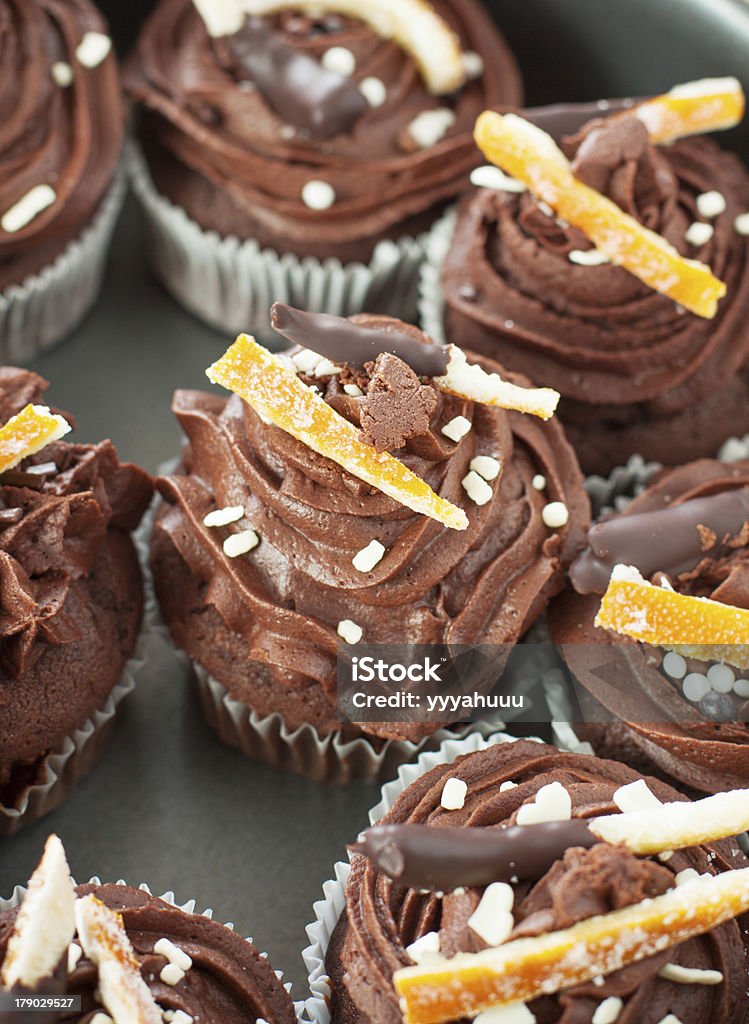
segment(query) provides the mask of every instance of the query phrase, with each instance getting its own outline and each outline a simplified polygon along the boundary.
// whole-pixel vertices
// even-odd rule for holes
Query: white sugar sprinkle
[[[101,1011],[95,1013],[91,1019],[91,1024],[114,1024],[113,1018],[107,1014]]]
[[[476,909],[467,922],[469,928],[490,946],[498,946],[508,939],[514,927],[512,911],[514,900],[514,892],[509,884],[502,882],[495,882],[487,886]]]
[[[305,184],[302,190],[302,200],[307,207],[313,210],[322,211],[328,209],[335,203],[336,197],[336,193],[333,187],[329,183],[319,180],[311,180]]]
[[[623,999],[613,996],[605,999],[597,1006],[592,1017],[592,1024],[615,1024],[619,1017],[623,1007]]]
[[[734,221],[734,230],[740,235],[745,236],[749,236],[749,212],[737,216]]]
[[[687,967],[674,963],[667,963],[658,972],[659,977],[676,983],[687,984],[717,985],[723,981],[723,975],[720,971]]]
[[[364,393],[358,385],[349,383],[343,385],[343,389],[346,394],[352,397],[362,397]]]
[[[727,203],[723,194],[716,190],[711,190],[697,196],[696,203],[697,209],[701,216],[711,219],[725,212]]]
[[[194,1018],[183,1010],[179,1009],[171,1011],[171,1016],[167,1019],[165,1011],[164,1020],[170,1022],[170,1024],[194,1024]]]
[[[698,872],[693,868],[686,868],[675,875],[674,881],[676,886],[678,887],[699,878]]]
[[[501,468],[500,462],[495,458],[488,456],[476,456],[471,461],[469,465],[470,470],[476,473],[487,481],[492,481],[496,479],[500,472]]]
[[[38,216],[42,212],[54,203],[57,197],[55,190],[48,185],[44,184],[34,187],[9,209],[5,213],[0,220],[0,225],[6,233],[11,234],[21,230]]]
[[[366,99],[371,107],[376,108],[381,107],[385,102],[387,98],[387,90],[385,84],[378,78],[370,76],[363,79],[359,85],[359,89]]]
[[[682,1024],[681,1020],[675,1015],[671,1013],[669,1013],[660,1020],[657,1024]]]
[[[241,506],[231,506],[213,510],[206,515],[203,520],[203,525],[209,528],[220,527],[234,523],[243,517],[245,509]]]
[[[428,149],[440,142],[455,122],[456,118],[454,112],[447,108],[438,108],[421,112],[413,119],[408,127],[408,131],[415,144],[421,149]]]
[[[523,804],[518,810],[516,818],[517,824],[533,824],[551,821],[570,820],[572,807],[570,793],[558,782],[554,782],[540,788],[536,794],[534,802]]]
[[[74,73],[71,65],[66,62],[60,61],[54,63],[51,68],[51,75],[55,83],[62,88],[66,88],[71,85],[74,79]]]
[[[685,233],[685,240],[691,245],[697,247],[704,245],[713,237],[714,229],[712,225],[702,222],[694,222],[689,227]]]
[[[246,554],[259,545],[259,538],[256,532],[252,529],[248,529],[227,537],[223,544],[223,550],[227,557],[234,558]]]
[[[453,441],[457,443],[471,430],[471,422],[460,414],[452,419],[441,428],[441,433]]]
[[[351,620],[346,619],[339,622],[337,628],[337,633],[347,644],[356,644],[361,641],[363,634],[363,628]]]
[[[732,691],[735,680],[735,674],[731,668],[725,664],[713,664],[707,671],[706,675],[711,687],[715,692],[726,694]]]
[[[366,547],[362,549],[353,557],[352,562],[354,568],[363,573],[371,571],[382,559],[386,550],[379,540],[373,539]]]
[[[342,372],[342,367],[334,363],[329,358],[321,358],[314,367],[313,372],[314,376],[319,378],[338,375]]]
[[[476,505],[482,506],[490,501],[493,496],[493,490],[485,480],[475,471],[470,471],[462,481],[462,485],[468,496]]]
[[[193,961],[191,957],[167,938],[162,938],[155,943],[154,947],[154,951],[157,955],[162,956],[181,970],[186,973],[192,966]]]
[[[406,947],[405,951],[410,958],[415,964],[419,964],[440,954],[440,941],[439,932],[431,931],[422,936]]]
[[[661,802],[650,789],[644,779],[639,779],[632,783],[623,786],[616,790],[613,796],[613,801],[620,810],[624,813],[639,811],[660,807]]]
[[[291,356],[291,360],[298,371],[306,375],[312,373],[319,362],[321,358],[318,354],[308,349],[302,349]]]
[[[345,77],[351,76],[354,72],[356,68],[356,59],[353,53],[346,47],[335,46],[328,49],[323,55],[321,61],[322,66],[327,70]]]
[[[697,703],[712,689],[707,679],[703,674],[694,672],[688,674],[684,679],[682,685],[682,689],[684,697],[691,702]]]
[[[514,1002],[490,1008],[480,1013],[474,1019],[473,1024],[536,1024],[536,1017],[524,1002]]]
[[[532,479],[531,483],[532,487],[536,490],[541,491],[545,489],[547,485],[547,481],[545,476],[541,474],[536,474]]]
[[[526,186],[520,181],[506,175],[497,167],[490,165],[485,165],[474,169],[471,173],[470,180],[473,185],[478,188],[484,188],[520,194],[526,191]]]
[[[662,667],[666,674],[675,679],[681,679],[686,675],[687,669],[687,663],[683,656],[675,652],[671,651],[666,653],[663,660]]]
[[[749,680],[744,679],[740,679],[735,681],[733,688],[734,693],[743,698],[749,698]]]
[[[480,54],[474,51],[467,51],[463,53],[463,65],[466,76],[470,81],[479,77],[484,73],[484,61]]]
[[[462,780],[452,777],[447,779],[444,785],[441,796],[441,807],[447,810],[455,810],[463,808],[467,791],[467,784]]]
[[[110,37],[102,33],[91,31],[85,33],[76,51],[76,56],[80,64],[88,68],[92,69],[100,65],[108,56],[112,48],[112,42]]]
[[[67,971],[69,975],[74,972],[82,956],[82,949],[78,944],[73,942],[68,946],[67,967]]]
[[[542,511],[542,519],[545,525],[550,528],[560,528],[566,525],[569,519],[569,512],[565,504],[557,501],[547,504]]]
[[[168,963],[161,971],[159,976],[161,981],[171,986],[176,986],[184,979],[185,973],[176,964]]]
[[[603,265],[610,262],[609,257],[604,253],[594,248],[589,250],[571,250],[568,257],[570,262],[578,265],[591,267]]]
[[[517,784],[509,780],[500,783],[499,792],[505,792],[515,788],[517,788]]]

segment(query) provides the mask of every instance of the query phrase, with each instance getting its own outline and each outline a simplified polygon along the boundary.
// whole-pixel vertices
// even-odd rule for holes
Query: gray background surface
[[[240,754],[219,744],[201,719],[187,681],[173,658],[167,653],[153,663],[149,681],[125,703],[112,744],[102,763],[59,811],[10,840],[0,840],[0,894],[5,895],[30,875],[48,831],[57,830],[66,844],[75,876],[147,881],[156,892],[174,888],[181,899],[195,897],[201,908],[212,906],[219,920],[234,920],[239,931],[252,936],[294,983],[296,997],[303,996],[305,976],[299,953],[305,943],[304,926],[331,866],[366,822],[366,812],[379,796],[375,785],[355,784],[345,788],[317,784],[246,761]],[[113,439],[124,456],[152,469],[178,451],[179,433],[168,408],[173,388],[205,386],[204,369],[228,342],[180,311],[148,276],[139,213],[130,200],[120,221],[104,293],[94,312],[72,338],[33,366],[51,381],[50,401],[74,414],[81,440]],[[656,92],[686,79],[749,72],[749,13],[740,0],[502,0],[493,6],[523,65],[532,103]],[[103,2],[115,26],[121,50],[132,37],[139,15],[151,5],[141,0]],[[744,128],[724,140],[745,150],[748,136]]]

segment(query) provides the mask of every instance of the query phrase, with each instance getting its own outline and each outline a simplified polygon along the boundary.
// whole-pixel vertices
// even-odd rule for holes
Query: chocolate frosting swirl
[[[255,1024],[259,1018],[270,1024],[294,1024],[295,1016],[292,1001],[270,964],[251,943],[224,926],[201,915],[187,913],[141,890],[118,884],[78,886],[77,892],[81,897],[91,893],[122,916],[128,937],[141,964],[141,972],[155,999],[164,1010],[180,1010],[201,1024]],[[102,1009],[94,994],[98,984],[98,970],[84,956],[68,979],[64,993],[82,996],[83,1012],[64,1013],[60,1019],[78,1024],[89,1024],[96,1012]],[[159,976],[166,963],[164,957],[154,953],[154,944],[166,937],[192,958],[193,965],[179,984],[174,986],[162,982]],[[8,911],[0,915],[0,964],[4,958],[17,911]]]
[[[356,58],[355,80],[377,77],[388,90],[385,104],[367,109],[350,128],[322,140],[291,132],[259,89],[253,89],[246,69],[226,61],[227,40],[211,41],[191,0],[161,0],[143,32],[127,76],[129,92],[146,112],[142,131],[158,187],[206,229],[257,240],[273,249],[320,257],[337,256],[346,261],[368,258],[378,239],[414,233],[428,224],[427,215],[463,190],[468,172],[481,161],[471,135],[476,116],[488,105],[516,105],[521,99],[519,76],[510,53],[487,14],[475,0],[434,0],[434,8],[459,35],[466,51],[476,51],[484,62],[484,73],[452,97],[431,97],[413,60],[393,40],[385,40],[360,21],[334,16],[307,20],[291,12],[268,20],[287,44],[319,60],[330,47],[346,47]],[[422,151],[409,141],[408,126],[419,113],[442,107],[452,109],[456,120],[439,143]],[[302,189],[309,180],[323,180],[334,188],[337,199],[328,210],[311,210],[301,199]]]
[[[0,217],[37,186],[50,185],[56,193],[55,202],[19,230],[8,234],[0,225],[0,290],[18,283],[52,261],[78,235],[93,216],[112,179],[120,154],[124,122],[116,62],[112,53],[94,68],[85,67],[75,54],[86,32],[107,33],[104,20],[89,0],[0,0],[0,111]],[[51,70],[59,62],[71,67],[74,81],[68,86],[58,85]]]
[[[738,159],[705,138],[682,140],[669,147],[651,147],[642,123],[626,114],[591,123],[564,144],[577,177],[612,198],[622,209],[664,237],[684,255],[704,261],[729,286],[714,321],[680,310],[670,299],[652,291],[625,270],[612,265],[582,266],[569,261],[571,251],[592,248],[585,235],[550,216],[531,196],[479,189],[464,200],[443,273],[447,333],[465,346],[490,355],[562,393],[562,421],[589,423],[591,409],[598,408],[602,420],[636,409],[653,416],[668,416],[701,402],[733,377],[749,355],[749,277],[747,240],[734,230],[734,218],[749,207],[749,177]],[[685,234],[691,223],[701,219],[696,206],[697,195],[715,189],[726,198],[726,211],[712,220],[715,235],[699,249],[686,243]]]
[[[572,575],[582,594],[570,587],[550,608],[549,619],[554,639],[564,646],[564,654],[577,679],[607,710],[626,723],[627,740],[645,760],[692,789],[713,792],[749,784],[749,729],[740,721],[710,721],[657,670],[663,652],[594,627],[594,619],[600,603],[597,584],[589,588],[590,551],[579,557]],[[716,460],[700,460],[661,475],[655,483],[629,505],[613,523],[641,522],[641,516],[668,509],[689,511],[689,502],[699,501],[706,513],[693,528],[693,552],[681,567],[674,566],[668,576],[671,585],[681,593],[707,598],[742,608],[749,608],[749,529],[740,512],[729,535],[722,531],[725,500],[711,505],[710,498],[733,495],[741,505],[749,485],[749,462],[722,463]],[[656,580],[648,536],[630,536],[621,529],[616,532],[634,556],[631,563],[638,566],[638,554],[645,573]],[[609,644],[619,680],[626,679],[628,685],[613,685],[607,674],[594,671],[604,660],[594,652]],[[712,506],[716,516],[708,514]]]
[[[135,642],[141,609],[141,581],[129,533],[137,525],[152,496],[152,481],[141,469],[120,462],[110,441],[89,445],[58,440],[0,477],[0,797],[15,768],[35,759],[78,726],[97,708],[118,678]],[[42,404],[47,382],[29,371],[5,367],[0,368],[0,423],[5,423],[28,403]],[[89,688],[85,684],[90,674],[94,678]]]
[[[411,963],[405,947],[428,931],[439,931],[441,952],[447,956],[484,949],[486,944],[466,925],[482,896],[483,888],[458,889],[441,898],[396,885],[362,855],[354,855],[346,896],[346,909],[331,940],[326,966],[333,982],[332,1024],[354,1024],[358,1021],[397,1024],[401,1015],[391,979],[395,970]],[[620,763],[567,753],[536,742],[520,741],[494,746],[433,769],[406,789],[383,820],[383,824],[420,823],[434,827],[451,826],[494,828],[514,824],[519,806],[532,801],[541,786],[559,781],[571,795],[573,819],[619,813],[612,796],[618,788],[640,777]],[[617,1024],[658,1024],[670,1012],[684,1024],[739,1024],[745,1017],[745,951],[740,922],[732,921],[714,931],[605,978],[602,985],[590,983],[528,1004],[539,1024],[589,1024],[598,1005],[610,995],[624,1000]],[[714,873],[746,865],[746,859],[732,840],[675,852],[665,865],[654,859],[637,859],[622,848],[601,844],[588,851],[573,847],[535,884],[524,882],[515,885],[515,936],[535,935],[660,894],[673,886],[673,875],[687,868]],[[656,976],[666,962],[721,971],[725,980],[716,987],[677,984]],[[441,807],[442,790],[448,776],[467,782],[465,807],[449,812]],[[648,786],[663,802],[685,799],[665,784],[648,778]],[[499,792],[503,782],[515,782],[515,787]]]
[[[515,644],[559,589],[563,571],[580,548],[588,511],[577,464],[558,424],[467,402],[435,391],[436,407],[428,430],[410,438],[396,456],[444,498],[465,508],[470,521],[467,531],[454,531],[413,512],[356,479],[274,426],[266,426],[241,399],[178,391],[172,406],[189,440],[182,471],[157,483],[166,503],[156,522],[153,557],[159,600],[177,643],[215,675],[236,698],[262,711],[280,710],[289,723],[311,721],[324,732],[341,727],[335,716],[338,622],[350,618],[362,627],[364,643]],[[255,528],[261,543],[248,557],[228,558],[221,549],[228,529],[205,529],[202,520],[211,509],[242,505],[246,517],[230,529]],[[491,500],[481,507],[470,502],[461,484],[476,454],[492,455],[503,467]],[[316,381],[330,406],[359,426],[362,399],[347,395],[338,376]],[[540,517],[544,504],[557,499],[569,508],[569,523],[558,531],[547,528]],[[387,551],[370,573],[359,572],[351,559],[376,538]],[[369,327],[396,327],[423,341],[427,338],[416,328],[385,318],[363,315],[354,321]],[[469,419],[473,428],[456,444],[441,433],[441,427],[459,414]],[[545,494],[532,487],[533,477],[541,472],[548,482]],[[401,735],[393,724],[366,728]]]

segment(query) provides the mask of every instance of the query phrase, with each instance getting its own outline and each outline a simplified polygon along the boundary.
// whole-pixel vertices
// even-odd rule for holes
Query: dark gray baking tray
[[[30,875],[48,831],[56,830],[66,842],[75,876],[148,882],[156,892],[174,888],[181,899],[196,898],[201,908],[212,905],[219,920],[233,920],[241,933],[252,935],[293,982],[297,997],[303,996],[305,976],[299,953],[305,942],[304,926],[334,860],[344,855],[344,845],[366,824],[366,811],[378,799],[376,787],[359,783],[344,789],[320,785],[249,762],[219,744],[202,722],[181,670],[167,653],[152,666],[151,679],[125,705],[110,749],[102,763],[61,810],[10,840],[0,841],[0,894],[5,895]],[[113,438],[122,454],[151,470],[178,451],[179,434],[168,407],[175,386],[205,386],[204,369],[227,341],[180,311],[150,278],[145,263],[139,214],[130,201],[120,222],[104,293],[94,313],[69,341],[33,366],[52,382],[51,400],[75,414],[81,439]],[[739,0],[497,0],[492,4],[525,69],[529,99],[535,103],[654,92],[691,78],[745,73],[749,68],[749,7]],[[123,49],[148,5],[140,0],[104,2]],[[744,128],[725,138],[749,154],[749,133]]]

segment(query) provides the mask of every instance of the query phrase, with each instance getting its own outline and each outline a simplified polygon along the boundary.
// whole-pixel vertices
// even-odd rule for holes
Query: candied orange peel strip
[[[430,517],[453,529],[467,529],[468,520],[464,511],[438,495],[420,478],[387,452],[379,453],[361,441],[356,427],[332,409],[317,393],[306,386],[284,362],[246,335],[240,335],[223,357],[206,371],[209,380],[236,393],[257,411],[260,416],[276,425],[321,455],[335,462],[354,476],[373,486],[413,511]]]
[[[547,421],[554,415],[561,395],[551,388],[525,388],[504,380],[496,373],[487,373],[480,365],[468,363],[465,353],[455,345],[450,345],[448,367],[445,375],[434,379],[434,384],[443,391],[477,403],[533,415]]]
[[[51,412],[47,407],[29,404],[0,428],[0,474],[15,467],[25,458],[37,453],[50,443],[61,438],[70,431],[71,427],[63,417]]]
[[[406,1024],[438,1024],[476,1015],[485,1009],[554,993],[619,970],[712,929],[749,909],[749,867],[712,876],[703,875],[658,897],[613,912],[585,920],[569,928],[531,938],[521,938],[476,954],[461,954],[452,959],[403,968],[395,973],[394,983],[401,1000]]]
[[[707,661],[724,661],[742,669],[749,668],[749,610],[723,604],[709,599],[680,594],[668,588],[656,586],[645,580],[634,567],[619,565],[614,569],[595,621],[595,625],[642,642],[677,651],[685,656]]]
[[[655,143],[670,143],[682,137],[731,128],[741,122],[745,111],[745,95],[737,78],[704,79],[676,86],[668,93],[646,101],[634,108],[633,113],[645,124],[651,141]]]
[[[726,294],[726,285],[712,274],[710,268],[698,261],[684,258],[662,237],[642,225],[607,198],[575,178],[568,160],[549,135],[517,115],[486,111],[478,118],[475,129],[475,139],[486,158],[512,176],[522,181],[538,197],[554,209],[559,217],[581,230],[611,262],[627,270],[651,288],[698,315],[708,319],[716,316],[718,300]]]

